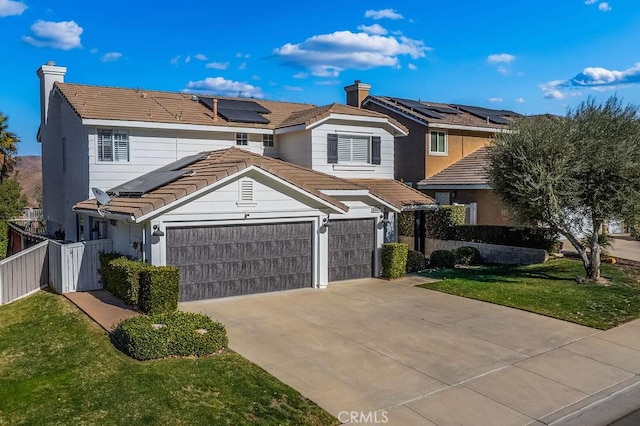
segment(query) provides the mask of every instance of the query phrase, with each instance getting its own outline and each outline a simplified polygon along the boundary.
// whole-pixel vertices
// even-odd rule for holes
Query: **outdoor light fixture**
[[[154,226],[153,224],[153,230],[152,235],[157,237],[161,237],[165,235],[165,233],[161,230],[160,229],[159,225],[155,224]]]
[[[333,225],[333,223],[329,221],[329,217],[327,216],[328,217],[323,217],[322,222],[322,226],[326,227],[327,228]]]

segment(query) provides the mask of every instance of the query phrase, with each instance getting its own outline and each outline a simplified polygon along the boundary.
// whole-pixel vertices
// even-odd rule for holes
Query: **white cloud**
[[[315,82],[316,85],[324,86],[328,86],[339,85],[342,83],[340,80],[323,80]]]
[[[376,35],[386,35],[388,32],[385,28],[376,23],[377,24],[369,25],[371,26],[362,25],[358,26],[358,29],[366,33]]]
[[[96,54],[98,53],[98,49],[94,47],[95,48],[91,48],[90,51],[91,54]]]
[[[80,37],[84,29],[73,21],[65,21],[57,22],[38,20],[31,27],[34,36],[23,36],[22,40],[36,47],[47,47],[64,50],[69,50],[82,47]]]
[[[248,63],[245,62],[241,63],[238,67],[239,70],[245,70],[247,68],[247,64]]]
[[[597,2],[597,0],[585,0],[585,4],[588,5],[589,5],[593,4]]]
[[[515,102],[519,104],[521,104],[525,103],[525,99],[523,97],[519,97],[515,99]]]
[[[191,57],[190,55],[185,58],[185,63],[189,63],[191,61]]]
[[[181,55],[180,55],[173,57],[170,61],[170,63],[174,65],[178,65],[179,62],[181,58]]]
[[[208,77],[203,80],[195,81],[189,81],[186,86],[183,92],[192,93],[208,93],[229,96],[236,96],[262,98],[264,95],[261,88],[247,83],[229,80],[222,77]]]
[[[111,51],[113,52],[108,52],[103,55],[100,60],[103,62],[113,62],[118,60],[122,58],[123,54],[119,52]]]
[[[423,41],[402,37],[372,35],[364,32],[356,33],[349,31],[337,31],[333,33],[313,36],[301,43],[296,44],[288,43],[279,48],[274,49],[274,54],[290,65],[301,66],[310,71],[312,75],[323,77],[337,77],[344,69],[353,69],[364,70],[384,66],[395,67],[399,64],[398,57],[405,54],[413,59],[424,57],[426,52],[433,49],[426,46]]]
[[[300,72],[294,75],[293,74],[293,78],[300,79],[304,79],[308,78],[309,74],[305,72]]]
[[[286,85],[282,87],[287,91],[300,92],[304,90],[302,87],[296,86],[292,86]]]
[[[238,52],[237,54],[236,52],[236,57],[239,58],[249,58],[250,56],[250,54],[244,54],[240,52]]]
[[[394,9],[388,8],[389,9],[375,10],[367,10],[364,16],[367,18],[371,18],[375,20],[385,19],[389,19],[396,20],[403,19],[403,16],[395,11]]]
[[[499,54],[492,54],[488,56],[487,61],[491,63],[510,63],[516,60],[516,56],[506,53],[501,53]]]
[[[251,76],[252,80],[257,81],[261,80],[260,76],[255,74]]]
[[[194,54],[193,58],[201,61],[205,61],[208,60],[207,56],[201,53],[199,53],[195,55]]]
[[[219,62],[210,62],[205,65],[205,68],[211,69],[226,70],[229,66],[229,62],[223,62],[225,63]]]
[[[411,63],[409,63],[407,67],[409,67],[407,68],[414,71],[417,70],[417,66],[415,64]]]
[[[500,103],[504,101],[504,99],[500,97],[493,97],[488,99],[488,102],[493,103]]]
[[[550,99],[556,99],[560,100],[566,98],[567,95],[559,89],[567,82],[564,80],[554,80],[538,85],[543,92],[545,98]]]
[[[511,74],[511,71],[508,66],[501,65],[497,67],[497,71],[502,74],[506,76]]]
[[[608,12],[612,10],[612,7],[606,2],[602,2],[598,5],[598,9],[603,12]]]
[[[21,15],[28,7],[23,3],[18,1],[8,0],[0,0],[0,17],[5,17],[10,16]]]

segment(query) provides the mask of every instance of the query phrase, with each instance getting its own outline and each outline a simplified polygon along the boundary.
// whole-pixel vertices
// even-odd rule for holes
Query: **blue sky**
[[[382,1],[352,2],[328,0],[321,2],[216,2],[208,0],[100,2],[74,1],[0,0],[0,57],[5,58],[0,75],[0,112],[9,116],[10,129],[21,137],[20,155],[40,154],[35,137],[39,121],[39,98],[36,68],[50,60],[68,68],[66,82],[175,91],[202,91],[224,95],[238,95],[317,104],[345,101],[343,87],[358,79],[372,85],[372,94],[509,109],[526,114],[547,113],[561,114],[590,95],[602,100],[615,92],[626,101],[640,104],[640,3],[636,0],[440,1]]]

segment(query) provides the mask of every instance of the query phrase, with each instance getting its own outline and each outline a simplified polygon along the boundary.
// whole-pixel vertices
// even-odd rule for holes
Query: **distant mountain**
[[[28,207],[38,207],[38,201],[42,196],[42,164],[40,156],[18,156],[15,167],[11,177],[16,179],[19,183],[22,189],[23,194],[27,197]]]

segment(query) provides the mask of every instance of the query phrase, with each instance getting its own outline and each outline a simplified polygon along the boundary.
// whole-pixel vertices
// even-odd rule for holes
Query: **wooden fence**
[[[31,294],[45,287],[49,284],[49,260],[48,256],[49,242],[44,240],[43,242],[10,257],[0,261],[0,305],[6,304]]]
[[[70,292],[94,290],[101,289],[102,285],[99,274],[99,252],[112,252],[112,241],[108,239],[97,240],[66,244],[50,241],[49,256],[49,264],[50,286],[58,293],[62,294]]]

